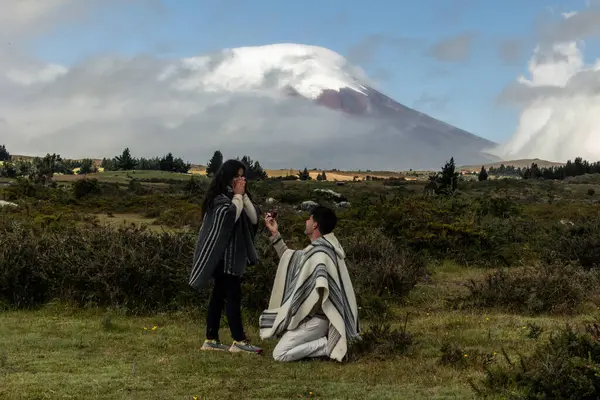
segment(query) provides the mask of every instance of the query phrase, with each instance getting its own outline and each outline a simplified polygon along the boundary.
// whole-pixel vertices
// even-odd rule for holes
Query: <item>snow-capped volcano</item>
[[[350,143],[337,143],[335,147],[344,147],[349,154],[360,152],[373,158],[371,164],[375,164],[381,155],[393,149],[400,155],[404,149],[418,148],[418,151],[409,151],[409,155],[387,165],[419,167],[436,166],[453,156],[466,164],[495,160],[493,156],[481,151],[493,147],[494,143],[452,126],[400,104],[369,86],[366,74],[359,68],[352,65],[339,54],[323,47],[284,43],[263,46],[243,47],[224,50],[217,54],[184,59],[178,67],[170,66],[162,76],[167,77],[177,73],[178,69],[186,69],[192,72],[179,79],[176,84],[180,89],[232,94],[253,93],[261,96],[288,97],[298,97],[313,101],[330,109],[342,111],[346,114],[364,117],[354,122],[362,125],[361,145],[354,149]],[[323,140],[327,141],[330,132],[323,132]],[[348,137],[349,141],[358,137]]]
[[[17,79],[0,69],[0,97],[0,135],[14,154],[32,154],[59,153],[64,157],[101,157],[118,155],[127,145],[136,157],[150,157],[171,152],[192,162],[205,163],[217,148],[227,157],[249,155],[268,168],[396,169],[437,169],[452,156],[460,164],[476,164],[496,160],[484,152],[493,143],[402,105],[373,88],[364,72],[333,51],[320,47],[295,44],[276,44],[263,46],[234,48],[195,57],[171,60],[147,56],[136,56],[129,58],[104,56],[85,60],[50,76],[35,64],[29,66],[27,79]]]
[[[324,90],[337,90],[348,88],[365,94],[366,88],[355,76],[361,76],[363,72],[351,66],[344,57],[330,50],[321,47],[295,44],[275,44],[263,46],[243,47],[223,50],[215,59],[215,55],[201,56],[182,60],[182,67],[193,71],[197,74],[194,78],[202,77],[194,83],[204,90],[216,92],[221,91],[235,92],[244,91],[262,91],[267,88],[290,89],[307,98],[317,99]],[[171,66],[167,74],[176,72]]]

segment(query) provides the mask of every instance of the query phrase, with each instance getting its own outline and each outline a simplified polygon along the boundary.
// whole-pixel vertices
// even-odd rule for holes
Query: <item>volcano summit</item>
[[[168,60],[145,56],[126,58],[105,57],[90,59],[69,68],[55,65],[30,67],[25,75],[6,75],[10,93],[18,93],[10,101],[0,102],[0,135],[10,138],[6,144],[14,153],[34,153],[57,152],[66,157],[102,157],[117,154],[127,145],[137,156],[153,156],[171,151],[193,162],[205,162],[215,149],[220,149],[228,158],[247,154],[269,168],[301,168],[305,167],[352,169],[437,169],[452,156],[460,164],[479,164],[496,160],[484,151],[496,144],[402,105],[371,87],[368,77],[339,54],[324,48],[295,44],[274,44],[263,46],[234,48],[196,57]]]

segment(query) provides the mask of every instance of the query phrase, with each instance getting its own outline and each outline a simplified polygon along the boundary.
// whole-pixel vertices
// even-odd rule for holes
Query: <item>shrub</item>
[[[33,222],[2,219],[0,221],[0,301],[15,307],[35,307],[53,299],[84,305],[123,307],[135,312],[145,312],[169,309],[196,304],[201,296],[191,290],[187,284],[194,242],[189,236],[165,234],[159,235],[134,228],[114,230],[99,226],[82,226],[71,224],[54,224],[44,228],[34,226]]]
[[[464,349],[456,345],[449,342],[444,342],[440,350],[441,353],[439,361],[440,365],[448,366],[457,369],[465,368],[471,366],[475,366],[479,367],[487,365],[493,362],[496,357],[496,353],[483,353],[476,349]]]
[[[586,326],[586,332],[577,331],[568,325],[550,338],[546,343],[538,345],[532,354],[513,362],[504,351],[506,365],[499,364],[486,368],[486,376],[482,382],[482,387],[472,384],[473,389],[480,395],[501,395],[516,399],[548,399],[552,398],[569,399],[596,399],[600,397],[600,328],[595,324]]]
[[[72,186],[75,198],[80,199],[86,196],[93,194],[99,194],[101,191],[99,181],[95,178],[87,179],[89,178],[82,178],[84,179],[79,179],[74,182]]]
[[[588,218],[561,223],[559,222],[554,224],[540,236],[540,251],[542,259],[547,261],[552,260],[559,260],[563,262],[576,262],[586,269],[595,268],[600,266],[600,222],[595,218]]]
[[[355,361],[365,357],[376,358],[387,358],[407,354],[411,348],[414,342],[414,338],[406,329],[407,316],[403,330],[393,329],[388,323],[381,323],[369,326],[366,330],[361,333],[361,340],[351,343],[349,347],[347,359],[350,361]]]
[[[353,236],[340,239],[347,254],[346,260],[351,278],[357,295],[357,300],[362,310],[363,315],[370,317],[375,316],[381,316],[383,312],[387,312],[387,302],[398,302],[408,294],[425,274],[426,270],[424,259],[408,249],[397,246],[394,242],[380,231],[371,229],[364,232],[356,232]]]
[[[161,212],[155,222],[157,224],[175,228],[182,228],[186,226],[191,226],[195,228],[199,228],[201,224],[202,220],[201,206],[192,204],[186,204],[177,205],[176,207],[169,208]],[[152,210],[145,214],[148,216],[153,215],[152,211],[156,211],[157,210]]]
[[[492,216],[498,218],[508,218],[512,216],[517,216],[521,214],[522,210],[521,208],[517,203],[510,199],[505,197],[491,197],[485,196],[477,200],[478,205],[477,214],[480,216]]]
[[[558,312],[570,313],[575,311],[578,306],[588,299],[599,282],[597,273],[583,271],[580,267],[573,265],[542,264],[534,267],[509,270],[503,269],[490,273],[481,281],[470,280],[465,285],[468,290],[467,294],[450,300],[451,303],[458,307],[471,308],[496,308],[508,311],[535,314],[546,312]]]
[[[0,302],[18,308],[38,306],[54,299],[85,306],[122,307],[132,312],[141,313],[171,310],[201,305],[208,293],[197,293],[187,285],[197,234],[157,234],[141,228],[129,227],[116,230],[106,226],[99,226],[82,217],[76,225],[72,216],[63,221],[60,215],[43,215],[34,220],[5,213],[0,215]],[[356,293],[364,297],[389,296],[399,299],[408,293],[422,272],[424,265],[421,261],[397,250],[383,237],[375,235],[346,239],[347,247],[350,251],[349,266]],[[267,307],[278,261],[276,254],[265,235],[258,234],[257,247],[261,259],[257,266],[249,266],[243,281],[243,306],[246,311],[255,314],[261,312]],[[290,239],[290,247],[299,244]]]
[[[13,183],[13,184],[3,189],[4,197],[8,200],[16,200],[23,197],[35,197],[38,191],[42,191],[46,189],[41,186],[36,185],[28,179],[22,178],[17,178]]]

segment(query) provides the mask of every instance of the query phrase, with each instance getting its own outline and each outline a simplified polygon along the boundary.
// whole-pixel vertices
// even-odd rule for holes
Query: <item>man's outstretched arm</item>
[[[279,232],[276,233],[270,236],[270,239],[277,253],[279,258],[281,258],[284,253],[288,248],[284,241],[279,233]]]

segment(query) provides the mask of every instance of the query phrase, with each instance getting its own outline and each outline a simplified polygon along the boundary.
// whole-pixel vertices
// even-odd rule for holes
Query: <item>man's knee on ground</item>
[[[273,352],[273,357],[275,361],[282,362],[288,362],[292,361],[288,355],[288,350],[283,349],[278,346],[276,346]]]

